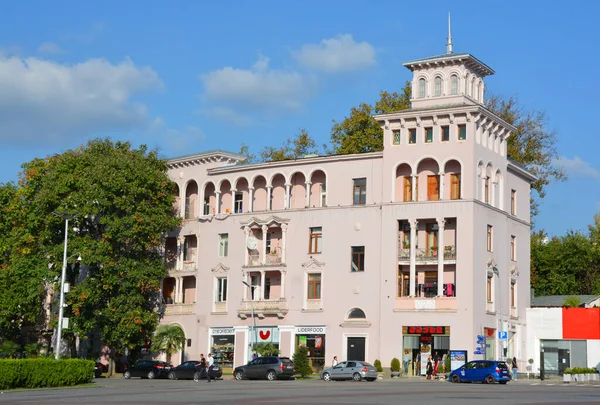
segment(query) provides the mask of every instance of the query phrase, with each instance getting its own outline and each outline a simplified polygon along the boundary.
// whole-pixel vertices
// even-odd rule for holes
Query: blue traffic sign
[[[484,344],[485,344],[485,337],[481,335],[477,335],[477,344],[481,345]]]
[[[508,337],[508,332],[506,331],[498,331],[498,339],[502,340],[506,340]]]
[[[474,350],[474,354],[477,355],[481,355],[485,354],[482,348],[478,347]]]

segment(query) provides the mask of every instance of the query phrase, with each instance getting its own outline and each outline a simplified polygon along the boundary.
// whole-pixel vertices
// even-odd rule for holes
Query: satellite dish
[[[247,242],[247,248],[251,250],[256,250],[258,246],[258,241],[256,237],[250,236],[252,237],[248,237]]]

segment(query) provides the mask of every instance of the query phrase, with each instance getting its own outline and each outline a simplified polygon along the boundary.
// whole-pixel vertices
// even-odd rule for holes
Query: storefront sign
[[[279,331],[278,327],[260,327],[262,328],[257,328],[256,333],[257,334],[258,342],[264,342],[279,343]]]
[[[303,326],[301,327],[296,327],[295,330],[295,334],[326,334],[326,327],[324,326]]]
[[[220,335],[232,335],[236,332],[234,332],[234,328],[213,328],[211,329],[211,333],[213,336]]]
[[[447,327],[441,326],[410,326],[406,328],[406,333],[404,334],[411,335],[433,334],[440,335],[446,335]]]

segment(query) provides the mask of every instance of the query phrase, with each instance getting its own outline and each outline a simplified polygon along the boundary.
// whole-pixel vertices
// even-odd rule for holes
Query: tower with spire
[[[453,53],[453,48],[451,31],[450,12],[448,18],[448,34],[445,54],[409,61],[402,64],[413,72],[412,89],[412,108],[428,108],[445,105],[466,104],[483,104],[485,87],[484,78],[495,73],[492,69],[472,55],[467,53]]]

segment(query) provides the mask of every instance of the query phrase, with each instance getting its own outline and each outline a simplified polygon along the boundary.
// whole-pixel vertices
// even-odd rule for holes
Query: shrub
[[[445,368],[446,372],[451,372],[451,359],[449,355],[446,357],[446,361]]]
[[[400,370],[400,362],[398,358],[393,358],[391,361],[391,371],[394,372],[399,372]]]
[[[88,360],[71,359],[59,360],[44,358],[39,358],[35,359],[5,360],[0,360],[0,389],[54,387],[67,386],[71,386],[90,382],[94,376],[94,361]]]
[[[300,374],[303,377],[305,377],[312,374],[312,369],[309,363],[308,354],[307,348],[303,346],[299,346],[294,353],[293,360],[295,368],[296,374]]]
[[[376,369],[377,372],[383,372],[383,367],[382,369],[381,361],[377,359],[376,359],[373,364]]]
[[[579,307],[581,303],[579,298],[574,296],[570,296],[570,297],[565,298],[563,303],[563,307],[568,308],[575,308]]]
[[[568,368],[562,373],[565,374],[594,374],[598,373],[598,370],[593,368],[581,367],[575,367],[573,368]]]
[[[269,342],[262,342],[255,345],[255,349],[261,357],[262,356],[277,356],[279,355],[279,351],[278,349],[273,343]]]

